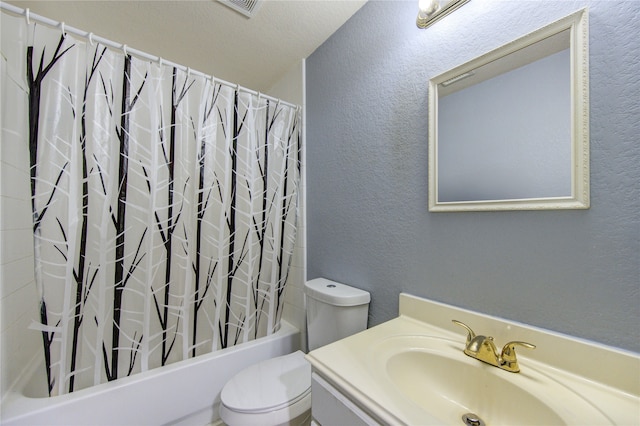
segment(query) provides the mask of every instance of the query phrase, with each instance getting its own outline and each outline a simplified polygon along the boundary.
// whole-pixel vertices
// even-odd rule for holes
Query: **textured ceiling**
[[[265,0],[255,16],[249,19],[215,0],[140,1],[12,1],[7,2],[22,8],[29,8],[32,12],[114,41],[166,59],[251,89],[265,92],[294,65],[308,56],[360,8],[367,0]]]

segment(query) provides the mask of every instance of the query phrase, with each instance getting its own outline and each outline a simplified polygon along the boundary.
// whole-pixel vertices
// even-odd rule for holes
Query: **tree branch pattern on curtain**
[[[40,317],[31,327],[42,334],[46,374],[50,395],[65,393],[245,342],[271,333],[278,329],[296,236],[298,191],[301,162],[301,119],[299,110],[172,66],[144,60],[35,23],[5,15],[2,22],[2,93],[18,93],[10,101],[26,117],[20,124],[3,121],[3,132],[13,132],[28,153],[33,223],[35,271]]]

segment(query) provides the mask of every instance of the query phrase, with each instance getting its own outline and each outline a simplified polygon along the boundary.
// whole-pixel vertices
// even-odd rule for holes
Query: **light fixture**
[[[416,25],[422,29],[426,28],[454,11],[471,0],[419,0],[419,11],[416,20]]]

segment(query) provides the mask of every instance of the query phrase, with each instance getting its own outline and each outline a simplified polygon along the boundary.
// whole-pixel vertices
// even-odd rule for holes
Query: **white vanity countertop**
[[[409,338],[434,337],[454,348],[459,346],[459,351],[451,351],[456,357],[460,354],[461,362],[477,362],[480,368],[495,369],[506,375],[523,375],[512,380],[522,380],[526,376],[528,367],[542,371],[554,381],[559,381],[592,404],[614,424],[640,424],[640,355],[615,349],[529,326],[497,318],[401,293],[399,317],[345,339],[317,349],[308,354],[307,358],[315,371],[346,395],[360,407],[382,423],[391,424],[438,424],[438,419],[430,419],[423,409],[395,390],[390,382],[382,380],[372,369],[381,368],[376,361],[376,352],[386,340],[400,337]],[[467,323],[478,334],[493,336],[498,347],[511,340],[527,341],[536,345],[537,349],[517,351],[521,373],[508,373],[467,357],[463,353],[466,337],[466,331],[450,322],[454,319]]]

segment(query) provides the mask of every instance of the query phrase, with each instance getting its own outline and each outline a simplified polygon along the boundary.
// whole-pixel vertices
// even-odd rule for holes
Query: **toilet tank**
[[[357,333],[366,329],[367,324],[370,295],[367,291],[362,290],[323,278],[319,278],[308,281],[305,285],[307,316],[307,327],[309,351]]]

